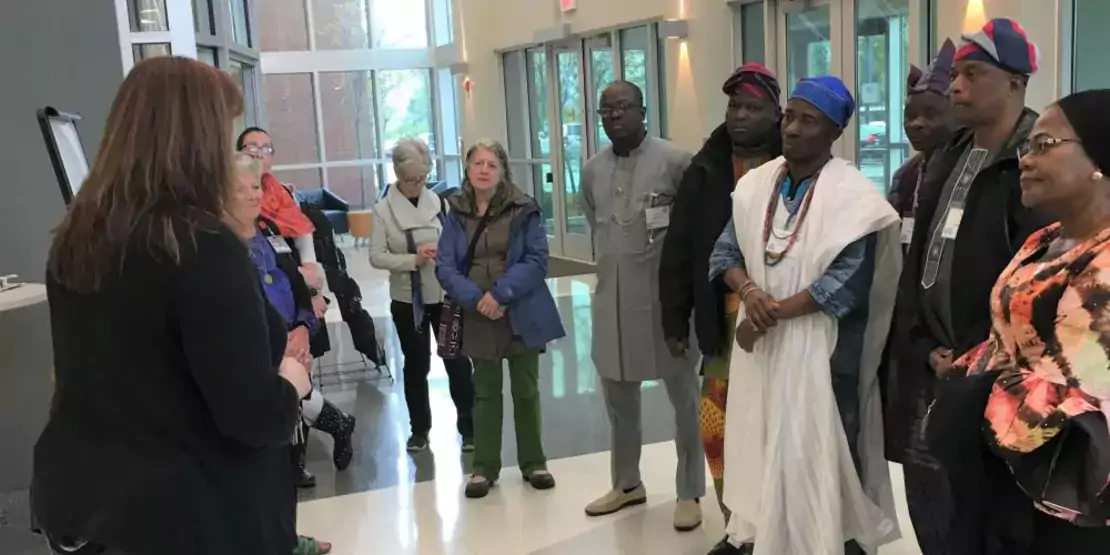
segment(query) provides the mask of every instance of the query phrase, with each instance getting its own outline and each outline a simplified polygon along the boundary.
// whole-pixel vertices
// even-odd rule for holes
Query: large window
[[[904,133],[903,112],[907,95],[906,85],[910,63],[909,50],[909,22],[910,0],[857,0],[856,40],[857,44],[857,119],[859,123],[859,137],[857,160],[861,171],[881,188],[886,190],[894,173],[910,155],[910,147]]]
[[[265,9],[259,10],[257,16],[259,24],[261,50],[266,52],[277,51],[291,51],[308,50],[309,46],[305,0],[262,0],[265,4]]]
[[[259,64],[259,52],[253,48],[255,31],[251,8],[263,0],[117,0],[117,6],[127,10],[127,21],[120,21],[119,33],[122,39],[121,59],[125,73],[130,71],[134,64],[153,57],[174,55],[195,58],[203,63],[229,72],[239,85],[244,94],[244,112],[236,122],[236,131],[261,123],[260,83],[257,68]],[[299,0],[265,0],[268,9],[273,4],[288,2],[294,7]]]
[[[372,35],[374,48],[427,48],[429,43],[428,39],[427,20],[424,2],[411,0],[369,0],[371,7]]]
[[[582,203],[582,167],[586,160],[609,146],[598,112],[600,97],[607,86],[617,80],[625,80],[637,85],[643,91],[649,135],[659,136],[663,134],[661,60],[656,25],[650,24],[604,33],[586,38],[561,41],[501,54],[505,89],[508,144],[515,184],[539,202],[553,254],[581,260],[591,260],[593,256],[590,228]]]
[[[362,49],[369,48],[369,11],[364,0],[311,0],[313,9],[315,45],[318,50],[345,49]]]
[[[1110,35],[1105,32],[1110,21],[1110,2],[1103,0],[1074,0],[1073,13],[1073,65],[1071,69],[1073,92],[1095,89],[1110,88],[1110,72],[1106,72],[1106,62],[1101,58],[1110,48]]]
[[[128,0],[130,28],[132,32],[152,32],[169,31],[169,26],[166,7],[166,0]]]
[[[280,164],[293,164],[318,163],[321,159],[317,139],[312,74],[272,74],[265,77],[265,100],[264,104],[268,120],[268,130],[274,142],[275,152],[275,160]]]
[[[765,6],[763,1],[753,1],[734,5],[733,9],[734,25],[734,52],[737,66],[750,62],[766,63],[765,42],[766,33],[764,12]]]
[[[436,45],[450,48],[453,22],[429,20],[451,15],[448,0],[264,0],[278,5],[278,13],[259,15],[259,38],[266,55],[265,91],[267,124],[276,142],[275,169],[292,179],[330,188],[357,209],[372,205],[386,184],[395,180],[390,151],[402,138],[413,137],[424,141],[432,150],[435,164],[428,181],[443,179],[456,186],[460,182],[457,97],[461,84],[449,62],[441,62],[431,46],[430,30],[435,30]],[[367,55],[372,49],[394,49],[388,56]]]

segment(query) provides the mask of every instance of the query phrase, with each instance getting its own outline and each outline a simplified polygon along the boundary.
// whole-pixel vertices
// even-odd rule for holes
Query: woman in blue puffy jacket
[[[556,482],[547,469],[541,438],[541,411],[538,384],[539,356],[548,343],[565,335],[554,300],[545,282],[548,264],[548,244],[541,211],[537,203],[512,184],[505,149],[495,141],[482,141],[470,148],[466,156],[466,176],[461,190],[448,199],[450,208],[437,249],[436,274],[448,297],[462,309],[461,353],[474,363],[476,399],[474,414],[475,436],[473,472],[466,487],[466,497],[483,498],[499,477],[501,444],[503,361],[508,360],[519,462],[524,478],[536,489],[551,489]]]

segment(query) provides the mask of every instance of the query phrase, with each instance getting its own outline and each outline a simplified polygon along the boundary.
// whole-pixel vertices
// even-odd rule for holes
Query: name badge
[[[962,208],[953,208],[948,211],[942,230],[942,238],[949,240],[954,240],[956,238],[964,212]]]
[[[288,254],[292,252],[287,241],[282,236],[270,236],[266,238],[277,254]]]
[[[901,244],[906,245],[911,244],[913,235],[915,223],[915,218],[909,217],[905,217],[902,219],[901,232]]]
[[[647,228],[650,231],[669,227],[670,215],[670,206],[661,206],[659,207],[646,208],[645,213]]]

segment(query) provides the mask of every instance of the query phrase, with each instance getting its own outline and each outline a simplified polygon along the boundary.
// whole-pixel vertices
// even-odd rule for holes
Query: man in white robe
[[[735,553],[762,555],[819,555],[876,553],[879,546],[899,537],[887,465],[883,457],[880,394],[877,372],[890,323],[900,267],[899,218],[873,184],[850,163],[833,157],[830,151],[854,112],[854,100],[840,79],[826,76],[802,80],[789,99],[782,124],[784,156],[744,175],[733,194],[733,225],[726,227],[711,259],[711,274],[722,275],[743,302],[730,369],[730,409],[726,419],[724,497],[733,513],[726,530]]]

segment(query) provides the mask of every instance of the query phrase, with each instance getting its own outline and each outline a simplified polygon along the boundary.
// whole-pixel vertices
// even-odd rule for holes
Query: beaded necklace
[[[763,231],[764,255],[765,264],[769,267],[773,267],[780,263],[796,244],[799,232],[807,216],[813,195],[817,185],[820,174],[820,169],[809,179],[810,183],[805,193],[802,206],[796,218],[790,218],[787,222],[788,229],[791,219],[795,221],[793,229],[784,236],[774,234],[777,239],[788,241],[785,248],[777,253],[769,249],[769,239],[774,232],[773,225],[774,216],[782,195],[781,188],[783,181],[787,176],[788,169],[784,166],[776,180],[776,186],[767,206]]]

